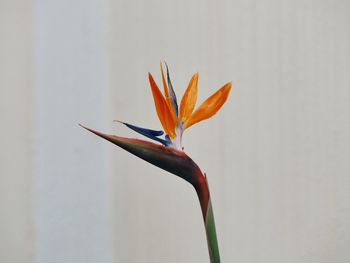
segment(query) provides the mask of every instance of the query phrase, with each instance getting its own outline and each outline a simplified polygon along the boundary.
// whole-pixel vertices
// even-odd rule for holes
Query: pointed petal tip
[[[117,122],[125,125],[126,123],[122,121],[118,120],[113,120],[113,122]]]
[[[152,79],[153,79],[153,76],[151,72],[148,72],[148,77]]]
[[[79,126],[87,130],[88,130],[90,129],[80,123],[78,123]]]
[[[104,139],[106,135],[102,133],[87,127],[79,123],[78,125],[86,130],[91,132],[101,137],[104,137]]]
[[[168,71],[168,65],[166,61],[164,61],[164,63]]]
[[[199,72],[195,72],[192,77],[196,82],[198,82],[199,74]]]

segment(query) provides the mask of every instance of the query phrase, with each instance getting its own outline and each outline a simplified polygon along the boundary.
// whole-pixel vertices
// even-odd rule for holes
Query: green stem
[[[199,177],[204,179],[198,182],[195,187],[200,203],[204,222],[205,226],[207,241],[208,248],[210,260],[211,263],[220,263],[220,257],[218,244],[214,216],[211,201],[209,189],[206,177]]]

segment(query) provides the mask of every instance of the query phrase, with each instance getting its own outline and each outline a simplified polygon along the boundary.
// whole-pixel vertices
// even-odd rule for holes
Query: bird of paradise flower
[[[227,83],[208,98],[194,111],[197,99],[198,73],[193,75],[183,96],[179,108],[177,100],[171,81],[167,64],[165,64],[167,73],[165,78],[162,64],[160,64],[164,94],[164,96],[150,73],[148,75],[149,81],[153,96],[157,114],[163,128],[163,130],[154,130],[143,128],[124,122],[119,121],[131,129],[149,138],[158,142],[158,143],[106,134],[91,129],[81,125],[85,129],[107,140],[146,161],[156,166],[182,178],[191,184],[196,191],[199,200],[205,227],[210,261],[216,263],[220,262],[220,258],[214,218],[209,189],[207,179],[198,166],[183,150],[182,143],[182,136],[184,131],[193,125],[203,120],[210,118],[220,109],[227,99],[231,89],[231,82]]]

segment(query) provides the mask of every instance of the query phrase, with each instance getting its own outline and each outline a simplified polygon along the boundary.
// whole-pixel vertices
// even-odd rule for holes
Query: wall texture
[[[0,262],[195,262],[208,262],[205,238],[198,201],[193,190],[187,183],[136,158],[80,129],[76,123],[81,122],[94,128],[126,136],[140,137],[111,121],[115,118],[148,127],[160,129],[147,80],[147,72],[151,71],[160,84],[159,60],[168,61],[177,95],[181,97],[192,74],[200,72],[198,104],[229,80],[234,84],[229,100],[220,112],[210,120],[191,127],[184,135],[184,149],[207,173],[211,189],[223,262],[277,263],[348,263],[350,258],[350,103],[350,4],[343,0],[249,1],[140,1],[41,1],[28,2],[0,0],[0,46],[1,134],[0,161]]]
[[[0,262],[27,263],[34,263],[35,237],[35,199],[34,195],[35,179],[34,158],[35,154],[34,131],[34,112],[33,57],[33,5],[32,1],[13,0],[15,1],[0,0],[0,128],[0,237]]]
[[[109,217],[110,209],[108,154],[104,144],[98,144],[78,126],[79,122],[99,127],[109,122],[108,111],[105,51],[104,1],[55,1],[37,0],[35,4],[35,22],[36,34],[35,59],[36,122],[35,133],[37,141],[36,163],[37,171],[37,239],[37,262],[44,263],[110,262],[112,253],[109,236],[111,230]]]

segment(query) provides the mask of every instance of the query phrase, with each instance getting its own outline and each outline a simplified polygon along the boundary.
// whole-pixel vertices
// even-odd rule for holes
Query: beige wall
[[[183,141],[186,151],[208,175],[216,218],[222,262],[277,263],[348,263],[350,258],[350,103],[350,5],[344,0],[253,1],[140,1],[44,1],[0,1],[0,136],[0,262],[76,263],[145,262],[208,262],[205,238],[198,201],[192,189],[187,183],[136,158],[80,129],[76,123],[81,122],[92,127],[126,136],[138,136],[111,121],[118,119],[152,128],[159,128],[147,80],[147,72],[151,71],[159,82],[159,60],[167,60],[175,88],[180,98],[193,72],[199,71],[199,103],[228,80],[234,81],[229,101],[216,117],[186,130]]]
[[[33,130],[34,126],[33,119],[33,100],[34,96],[33,89],[33,10],[32,1],[12,1],[1,0],[0,5],[0,116],[1,122],[0,139],[0,262],[23,263],[29,263],[34,262],[35,233],[34,220],[35,209],[33,192],[34,186],[34,151]]]

